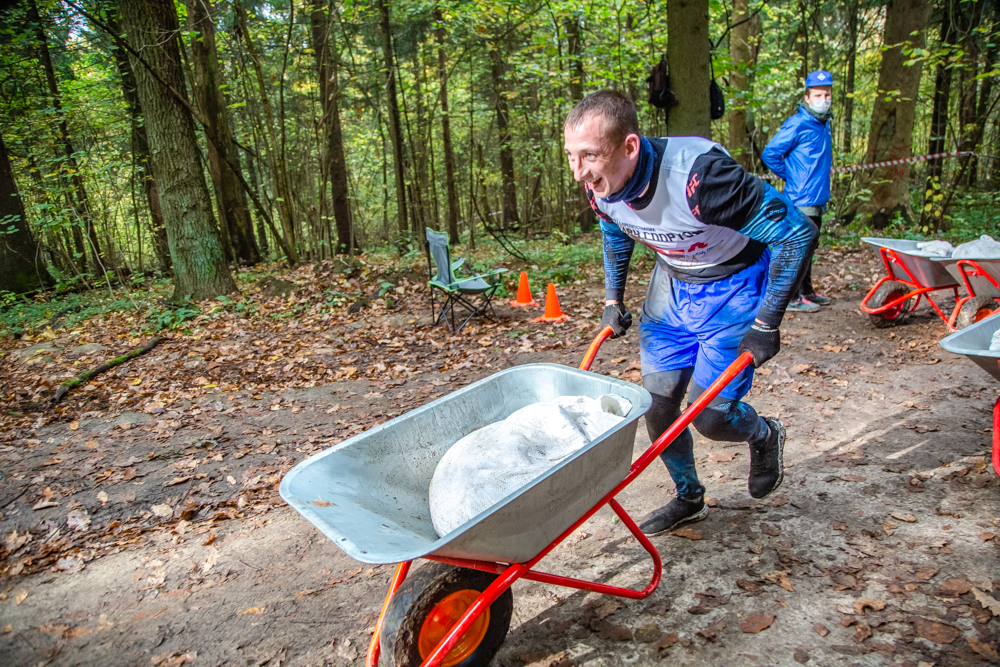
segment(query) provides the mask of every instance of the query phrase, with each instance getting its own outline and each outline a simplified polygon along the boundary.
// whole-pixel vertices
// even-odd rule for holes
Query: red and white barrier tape
[[[955,152],[939,153],[879,162],[838,168],[831,170],[831,174],[850,172],[911,163],[935,159],[951,157],[959,157],[969,155],[976,155],[976,153],[969,151],[953,151]],[[774,174],[760,175],[760,178],[766,180],[779,178]]]

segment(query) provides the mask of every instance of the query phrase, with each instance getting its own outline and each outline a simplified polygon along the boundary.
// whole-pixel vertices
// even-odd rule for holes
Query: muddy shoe
[[[646,515],[640,523],[640,528],[645,535],[654,535],[671,530],[684,523],[698,521],[707,516],[707,508],[702,497],[695,501],[689,501],[678,498],[674,498],[670,503]]]
[[[833,298],[825,296],[816,293],[809,295],[804,295],[804,298],[811,302],[820,306],[827,306],[833,303]]]
[[[820,306],[817,304],[803,297],[800,297],[791,301],[786,308],[787,311],[810,313],[816,312],[820,310]]]
[[[783,479],[783,448],[786,436],[786,429],[778,418],[764,418],[770,429],[769,435],[758,445],[750,445],[750,473],[748,479],[748,489],[752,497],[756,499],[765,498],[779,487]]]

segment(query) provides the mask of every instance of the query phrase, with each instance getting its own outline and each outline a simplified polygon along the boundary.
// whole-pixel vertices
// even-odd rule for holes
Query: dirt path
[[[855,308],[870,266],[845,275],[845,264],[831,264],[824,277],[840,298],[831,311],[786,320],[782,352],[761,373],[749,398],[762,414],[782,416],[789,432],[783,493],[760,504],[746,494],[746,446],[696,440],[699,467],[714,509],[685,536],[653,538],[665,562],[663,583],[651,598],[635,603],[528,583],[515,586],[515,618],[497,665],[629,665],[660,659],[687,665],[958,665],[997,661],[1000,584],[1000,485],[987,464],[991,407],[1000,387],[971,363],[937,347],[944,326],[925,311],[895,330],[873,330]],[[194,401],[45,425],[0,447],[4,462],[0,499],[8,562],[0,597],[0,663],[14,665],[360,665],[392,568],[354,563],[274,495],[277,482],[288,467],[335,441],[506,365],[545,360],[576,364],[592,331],[577,319],[550,336],[516,313],[499,334],[484,328],[472,333],[490,355],[473,368],[435,362],[434,336],[404,315],[398,321],[399,336],[417,335],[429,366],[403,380],[351,379],[273,393],[204,393]],[[545,562],[550,571],[641,587],[651,574],[647,556],[604,510]],[[636,518],[670,499],[673,483],[657,463],[618,499]],[[594,370],[635,380],[638,344],[634,335],[606,346]],[[581,313],[600,288],[586,284],[567,290],[563,306]],[[147,373],[182,348],[179,340],[143,360]],[[388,341],[366,362],[377,363],[396,347]],[[636,453],[649,444],[641,425]]]

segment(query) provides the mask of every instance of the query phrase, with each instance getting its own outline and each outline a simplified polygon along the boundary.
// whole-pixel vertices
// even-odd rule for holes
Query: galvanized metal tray
[[[1000,298],[1000,292],[986,277],[975,275],[968,275],[969,282],[975,295],[996,298]],[[1000,259],[994,259],[968,259],[974,262],[984,271],[1000,284]],[[950,259],[948,260],[933,260],[945,262],[945,267],[959,285],[963,284],[957,260]]]
[[[641,387],[609,377],[554,364],[531,364],[506,369],[349,439],[296,465],[281,481],[280,496],[351,557],[366,563],[396,563],[430,555],[509,563],[526,562],[551,543],[628,474],[638,420],[652,404],[650,394]],[[438,461],[455,442],[475,429],[501,420],[525,405],[569,395],[596,397],[610,393],[629,399],[633,407],[624,421],[522,488],[447,535],[438,537],[429,517],[428,488]]]
[[[965,355],[1000,382],[1000,351],[990,350],[990,343],[995,332],[1000,329],[1000,312],[971,325],[964,329],[950,335],[940,341],[940,345],[947,351],[957,354]]]
[[[878,248],[886,248],[895,252],[900,262],[909,270],[920,285],[937,289],[955,286],[958,282],[946,269],[956,261],[949,258],[933,258],[917,248],[917,241],[884,238],[862,237],[862,241]],[[906,275],[897,275],[898,278],[906,279]]]

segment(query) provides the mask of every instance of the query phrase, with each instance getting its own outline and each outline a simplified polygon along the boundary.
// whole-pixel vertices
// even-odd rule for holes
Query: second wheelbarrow
[[[650,406],[651,396],[639,386],[586,371],[612,330],[606,327],[590,347],[579,370],[552,364],[533,364],[506,369],[354,437],[295,466],[281,481],[280,495],[351,557],[368,563],[398,563],[369,648],[366,665],[472,667],[488,665],[501,646],[508,631],[513,608],[512,584],[520,578],[632,599],[646,598],[658,587],[662,567],[658,551],[614,497],[639,476],[723,388],[753,363],[749,351],[743,354],[634,462],[630,464],[637,422]],[[428,488],[437,463],[454,442],[475,429],[503,419],[525,405],[569,395],[596,397],[609,393],[623,396],[633,404],[625,420],[543,474],[450,533],[438,537],[429,516]],[[652,580],[641,591],[537,571],[536,564],[603,506],[608,505],[653,560]],[[418,557],[433,561],[409,575],[412,561]]]

